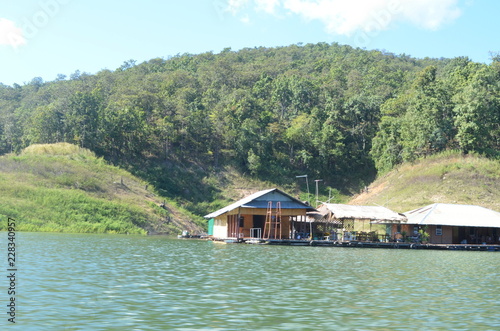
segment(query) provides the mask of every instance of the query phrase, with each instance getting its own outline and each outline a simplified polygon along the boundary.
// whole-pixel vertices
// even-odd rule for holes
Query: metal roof
[[[238,208],[258,208],[267,209],[269,201],[272,201],[272,208],[276,208],[276,202],[280,202],[282,209],[299,209],[314,210],[314,208],[291,196],[276,188],[260,191],[250,195],[227,206],[209,214],[204,216],[206,218],[213,218]]]
[[[384,222],[400,222],[406,220],[406,216],[403,215],[381,206],[362,206],[339,204],[334,204],[326,203],[322,204],[332,213],[335,218],[340,219],[369,219],[373,221]]]
[[[436,203],[410,211],[404,213],[408,219],[407,224],[428,225],[463,226],[476,227],[493,227],[500,228],[500,213],[490,209],[479,206],[471,205],[449,204]]]

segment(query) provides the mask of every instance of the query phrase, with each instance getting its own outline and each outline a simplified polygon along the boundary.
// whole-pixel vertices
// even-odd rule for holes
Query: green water
[[[343,330],[500,330],[500,253],[414,250],[385,250],[352,248],[237,245],[222,245],[204,241],[192,241],[152,237],[17,233],[17,307],[16,326],[10,327],[6,314],[0,315],[0,329],[39,330]],[[7,277],[0,277],[0,303],[4,308],[7,302]],[[0,233],[0,251],[6,252],[6,233]],[[0,272],[7,275],[5,255]]]

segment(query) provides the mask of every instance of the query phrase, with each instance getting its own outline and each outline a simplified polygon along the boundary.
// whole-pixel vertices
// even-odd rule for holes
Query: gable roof
[[[500,228],[500,213],[490,209],[479,206],[471,205],[450,204],[436,203],[410,211],[404,213],[408,219],[407,224],[430,225],[460,226],[481,227],[495,227]]]
[[[403,215],[381,206],[362,206],[339,204],[334,204],[326,203],[322,205],[327,208],[332,214],[335,218],[340,219],[369,219],[375,221],[379,223],[386,222],[400,222],[406,220],[406,216]]]
[[[267,209],[269,201],[272,201],[272,208],[276,208],[276,202],[280,202],[282,209],[299,209],[314,210],[314,208],[295,198],[276,188],[260,191],[250,195],[227,206],[209,214],[204,216],[206,218],[213,218],[238,208],[258,208]]]

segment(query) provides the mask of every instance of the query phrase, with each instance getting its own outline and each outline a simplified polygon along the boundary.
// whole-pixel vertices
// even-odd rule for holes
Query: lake
[[[16,325],[10,329],[30,330],[333,330],[500,330],[500,252],[402,250],[325,247],[298,247],[234,244],[224,245],[206,241],[169,239],[164,237],[30,233],[16,233],[17,260]],[[2,308],[8,303],[7,255],[2,253],[0,292]],[[7,232],[0,232],[0,249],[6,253]],[[10,324],[3,312],[0,327]]]

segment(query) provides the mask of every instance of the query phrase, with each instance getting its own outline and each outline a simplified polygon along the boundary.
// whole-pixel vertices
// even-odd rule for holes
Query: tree
[[[456,138],[462,152],[466,154],[470,152],[489,153],[497,153],[500,146],[500,74],[491,67],[484,66],[474,75],[469,84],[457,98],[457,103],[454,109],[456,115],[455,120],[455,124],[457,128],[457,133]]]
[[[62,113],[56,109],[56,108],[53,104],[48,106],[41,106],[36,109],[34,113],[25,124],[25,132],[26,139],[30,144],[37,143],[53,143],[60,142],[63,138],[64,134],[63,131],[63,124],[64,118]]]
[[[407,110],[401,123],[401,142],[403,149],[402,155],[404,160],[413,160],[418,157],[428,155],[445,149],[449,144],[453,136],[453,118],[451,98],[443,87],[441,82],[437,79],[436,74],[437,68],[434,66],[429,66],[419,73],[416,79],[409,97]]]
[[[141,154],[143,151],[148,149],[147,140],[148,134],[144,111],[136,107],[124,107],[118,104],[111,104],[105,110],[100,117],[99,134],[100,137],[106,137],[99,144],[100,149],[106,151],[114,157],[125,157],[123,156],[133,157]]]
[[[260,157],[254,153],[253,149],[250,149],[248,152],[248,158],[247,160],[248,164],[248,168],[250,171],[252,175],[257,175],[260,171],[262,166]]]
[[[102,107],[98,89],[91,92],[77,92],[70,100],[65,118],[65,128],[66,138],[68,142],[76,143],[83,147],[88,148],[92,150],[96,148],[99,137],[97,136],[98,128],[98,116]]]
[[[380,174],[388,171],[403,161],[402,155],[401,134],[400,132],[401,128],[401,119],[394,117],[384,117],[379,125],[379,130],[373,140],[371,154],[374,160],[377,169]]]

